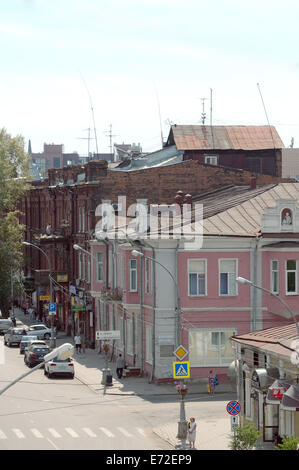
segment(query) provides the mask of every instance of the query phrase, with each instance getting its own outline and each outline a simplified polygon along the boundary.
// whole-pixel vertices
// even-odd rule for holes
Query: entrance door
[[[277,436],[279,431],[279,405],[275,405],[269,404],[264,403],[263,408],[263,438],[264,442],[275,442]]]

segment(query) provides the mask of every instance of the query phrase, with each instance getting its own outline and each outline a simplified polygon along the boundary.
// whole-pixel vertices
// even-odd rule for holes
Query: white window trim
[[[188,335],[188,343],[190,339],[189,336],[189,332],[199,332],[203,333],[224,332],[233,332],[233,336],[237,335],[237,329],[232,327],[233,328],[193,328],[189,330]],[[219,364],[217,365],[209,363],[203,365],[202,363],[193,363],[192,362],[191,367],[208,367],[212,368],[221,367],[227,367],[227,365]],[[189,349],[190,351],[190,347],[189,345]]]
[[[206,297],[208,294],[207,275],[207,258],[189,258],[188,261],[187,271],[188,277],[188,297],[194,298],[201,297]],[[195,272],[189,270],[189,263],[193,261],[204,261],[204,265],[205,285],[205,294],[198,294],[194,295],[190,294],[190,282],[189,275],[192,274],[199,274]]]
[[[217,166],[219,161],[219,155],[215,154],[208,155],[210,154],[205,154],[204,157],[204,163],[207,164],[213,165]],[[215,161],[216,159],[216,163],[211,163],[206,160],[211,159],[213,160],[211,161]]]
[[[82,279],[82,259],[81,261],[82,254],[80,251],[78,254],[78,278],[81,279]]]
[[[285,286],[286,296],[291,296],[298,295],[298,260],[290,259],[285,261]],[[295,272],[295,283],[296,291],[294,292],[289,292],[287,291],[288,283],[288,272]],[[287,261],[292,261],[292,260],[296,261],[296,270],[287,270]]]
[[[270,266],[270,289],[273,294],[279,294],[279,261],[276,259],[271,259]],[[278,290],[276,291],[274,291],[273,286],[273,280],[272,276],[274,272],[277,272],[277,284]],[[277,262],[277,270],[273,270],[272,265],[273,262]]]
[[[97,252],[96,259],[97,259],[96,268],[96,278],[97,282],[103,282],[104,275],[103,262],[103,253],[99,252]],[[101,279],[99,279],[99,265],[103,266],[102,267],[102,270],[101,268],[103,278]],[[101,255],[101,261],[99,261],[98,255]]]
[[[221,269],[221,262],[224,261],[235,261],[236,263],[236,273],[235,275],[237,279],[238,275],[238,258],[219,258],[218,261],[218,274],[219,292],[219,296],[222,297],[234,297],[238,296],[238,284],[236,281],[236,293],[234,294],[229,293],[227,294],[221,294],[221,272],[222,274],[220,267]]]
[[[129,276],[130,292],[138,292],[138,264],[136,259],[129,259]],[[131,281],[131,275],[134,270],[136,273],[136,288],[134,289],[132,288]],[[132,270],[131,263],[132,261],[136,261],[136,268],[133,268]]]

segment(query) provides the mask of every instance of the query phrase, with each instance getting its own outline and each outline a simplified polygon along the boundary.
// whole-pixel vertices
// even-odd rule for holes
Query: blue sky
[[[111,123],[114,142],[140,143],[145,151],[157,150],[161,144],[158,99],[160,106],[162,127],[164,138],[168,135],[170,121],[179,124],[199,124],[201,120],[202,104],[201,98],[205,98],[206,123],[210,123],[210,90],[213,89],[213,124],[267,125],[267,121],[257,85],[259,82],[270,123],[275,125],[285,145],[289,146],[293,136],[299,148],[299,116],[297,111],[299,67],[298,34],[299,2],[295,0],[209,0],[9,0],[0,0],[0,45],[1,49],[0,100],[0,127],[5,127],[9,133],[24,135],[26,146],[31,138],[33,152],[43,151],[43,143],[64,143],[66,152],[78,151],[82,155],[87,153],[87,128],[93,128],[91,105],[93,106],[99,151],[109,152],[108,130]],[[94,139],[90,150],[95,150]]]

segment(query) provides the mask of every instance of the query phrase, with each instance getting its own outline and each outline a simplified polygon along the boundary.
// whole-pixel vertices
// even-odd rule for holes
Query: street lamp
[[[245,278],[241,277],[237,277],[236,280],[239,284],[248,285],[255,288],[259,289],[269,294],[278,300],[288,311],[291,315],[293,320],[296,325],[298,336],[299,338],[299,326],[295,316],[293,312],[285,301],[276,294],[275,294],[269,290],[255,284],[251,281]]]
[[[52,350],[51,352],[44,356],[44,361],[39,364],[30,370],[20,376],[16,379],[14,380],[1,390],[0,391],[0,395],[2,395],[5,391],[23,378],[40,368],[48,362],[52,360],[57,357],[58,359],[62,360],[66,359],[74,354],[74,347],[72,344],[68,343],[64,343],[64,344]]]
[[[48,263],[49,269],[50,292],[50,303],[53,303],[53,294],[52,275],[52,269],[50,260],[46,252],[36,245],[23,240],[22,244],[26,246],[30,246],[35,248],[39,250],[46,258]],[[54,334],[54,325],[53,316],[51,316],[51,338],[50,345],[53,349],[56,345]]]
[[[143,253],[137,250],[132,250],[132,255],[136,257],[140,256],[150,260],[158,264],[169,274],[173,281],[175,286],[176,291],[177,305],[176,309],[177,311],[177,329],[175,341],[176,342],[176,346],[178,346],[178,342],[180,345],[182,340],[181,337],[181,312],[180,299],[178,285],[176,280],[173,275],[168,268],[167,268],[161,263],[155,259],[143,254]]]
[[[178,336],[176,331],[176,335],[175,342],[179,337],[179,344],[181,344],[181,311],[179,291],[177,282],[173,275],[164,265],[153,258],[149,257],[145,255],[141,252],[137,250],[132,250],[132,255],[136,257],[143,257],[152,261],[160,265],[169,274],[173,281],[175,286],[176,291],[177,303],[177,322]],[[188,390],[186,386],[183,381],[183,385],[178,387],[177,390],[181,395],[180,406],[180,419],[178,423],[178,431],[177,438],[182,439],[184,447],[184,442],[186,438],[187,423],[186,420],[184,401],[184,398]]]

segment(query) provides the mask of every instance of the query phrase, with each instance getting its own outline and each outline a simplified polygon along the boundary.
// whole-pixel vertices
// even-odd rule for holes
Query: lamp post
[[[167,268],[161,263],[155,259],[146,255],[145,255],[141,252],[137,250],[132,250],[132,255],[136,257],[141,256],[154,262],[158,264],[169,274],[173,281],[175,286],[176,293],[177,307],[176,306],[177,314],[177,328],[175,340],[176,346],[181,343],[181,309],[179,291],[177,282],[173,275],[168,268]]]
[[[176,291],[177,305],[177,328],[175,341],[176,345],[181,344],[181,309],[179,293],[178,285],[176,280],[171,272],[164,265],[153,258],[145,255],[141,252],[137,250],[132,250],[132,255],[136,257],[140,256],[150,260],[158,264],[169,274],[173,281],[175,286]],[[177,438],[181,439],[183,447],[185,446],[185,442],[187,430],[187,425],[185,411],[185,405],[184,398],[188,391],[188,390],[183,380],[183,385],[179,385],[176,389],[181,396],[180,405],[180,419],[178,423],[178,431]]]
[[[50,361],[57,357],[58,358],[62,360],[67,359],[67,358],[72,356],[74,352],[74,347],[72,344],[68,343],[64,343],[64,344],[54,349],[51,352],[44,356],[44,361],[20,376],[11,382],[1,390],[0,391],[0,395],[1,395],[8,389],[23,378],[30,374],[36,370],[42,367],[45,363]]]
[[[263,291],[263,292],[267,293],[277,299],[288,311],[290,313],[293,320],[296,325],[298,336],[299,338],[299,326],[295,316],[293,312],[285,301],[276,294],[267,289],[262,287],[255,284],[251,281],[245,278],[241,277],[237,277],[236,280],[239,284],[248,285]]]
[[[53,294],[52,273],[52,269],[51,262],[46,252],[36,245],[23,240],[22,244],[26,246],[30,246],[35,248],[39,250],[46,258],[48,263],[49,269],[49,273],[50,293],[50,303],[53,303]],[[53,316],[51,316],[51,334],[50,347],[52,347],[52,348],[56,346],[56,339],[54,335],[54,325]]]

